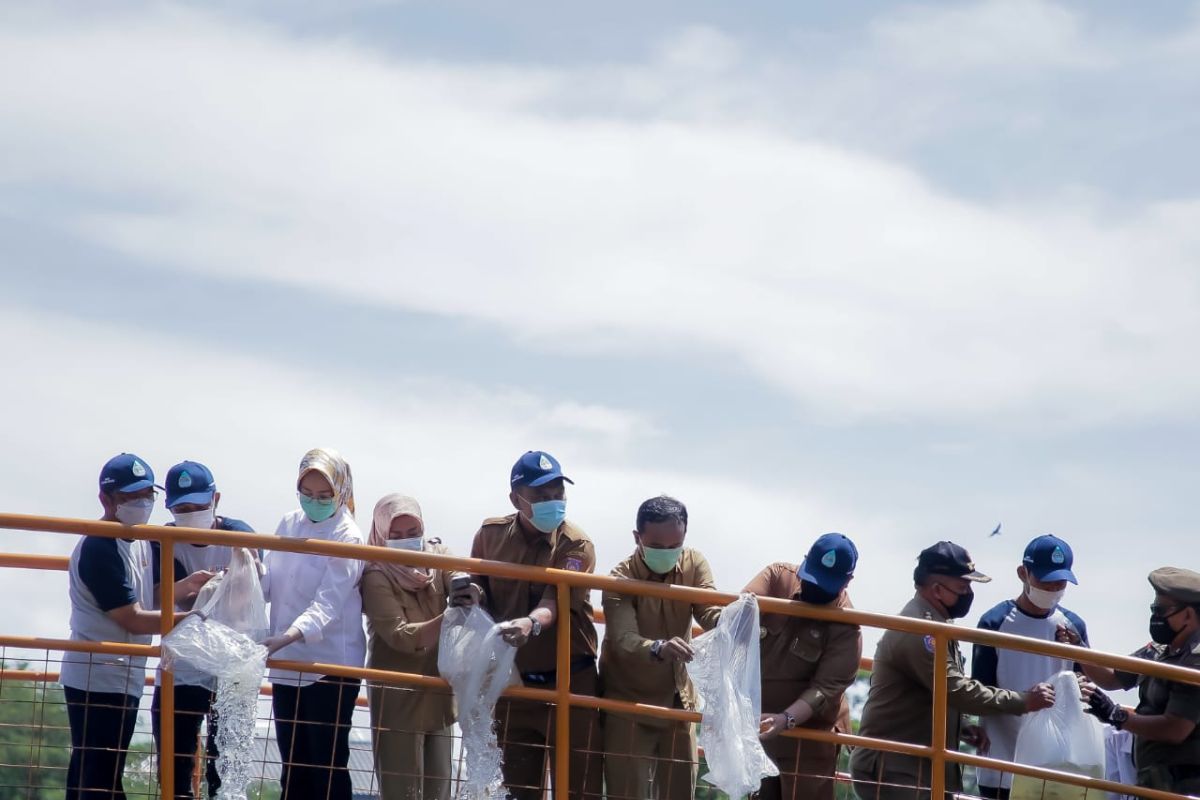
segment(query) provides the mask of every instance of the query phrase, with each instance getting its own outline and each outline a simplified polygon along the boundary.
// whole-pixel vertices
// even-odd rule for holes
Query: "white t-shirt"
[[[1007,649],[999,650],[979,644],[973,646],[972,677],[988,685],[1011,690],[1024,691],[1062,671],[1072,670],[1075,662],[1065,659]],[[1067,609],[1058,607],[1044,617],[1031,616],[1019,608],[1014,600],[1006,600],[985,613],[978,624],[980,628],[1054,642],[1058,626],[1063,625],[1076,631],[1086,646],[1088,641],[1086,627],[1082,619]],[[999,714],[980,717],[980,721],[991,742],[988,757],[1012,761],[1022,717],[1013,715]],[[977,771],[980,786],[1011,788],[1013,774],[981,768]]]
[[[153,608],[153,585],[151,548],[147,541],[86,536],[81,538],[69,560],[69,596],[71,604],[70,624],[72,641],[126,643],[149,645],[153,639],[152,635],[132,634],[108,616],[107,612],[138,602],[144,610]],[[59,682],[64,686],[86,691],[141,696],[144,690],[146,658],[141,656],[113,655],[78,652],[64,652]]]
[[[363,568],[362,561],[317,555],[270,550],[264,556],[265,575],[262,582],[270,608],[271,635],[280,635],[293,626],[301,631],[304,638],[276,652],[273,658],[362,667],[365,661],[366,643],[359,586]],[[275,535],[287,538],[306,538],[362,545],[363,537],[351,514],[343,506],[327,521],[312,523],[301,509],[290,512],[280,522]],[[269,677],[270,682],[301,686],[313,683],[323,676],[271,668]]]

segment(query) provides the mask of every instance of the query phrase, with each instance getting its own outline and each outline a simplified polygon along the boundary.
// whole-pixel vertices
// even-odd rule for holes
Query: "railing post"
[[[934,644],[933,653],[934,658],[933,669],[932,747],[933,751],[931,762],[931,800],[945,800],[945,779],[947,720],[947,675],[948,641],[944,633],[938,632],[933,637]]]
[[[564,800],[570,797],[569,767],[570,759],[570,660],[570,616],[571,606],[570,587],[565,583],[559,581],[556,585],[557,611],[556,691],[557,697],[555,743],[555,775],[553,797]],[[560,796],[557,787],[563,787]]]
[[[164,800],[173,798],[175,736],[174,731],[175,703],[173,677],[171,672],[160,669],[160,724],[159,769],[160,797]],[[173,629],[175,608],[173,540],[165,539],[160,542],[160,593],[161,633],[164,637]]]

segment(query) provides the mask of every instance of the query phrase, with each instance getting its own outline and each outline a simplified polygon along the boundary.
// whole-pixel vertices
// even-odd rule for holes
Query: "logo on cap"
[[[1056,546],[1052,553],[1051,558],[1052,563],[1057,564],[1063,564],[1065,561],[1065,555],[1061,547],[1062,546]]]
[[[193,482],[191,477],[187,471],[182,471],[178,479],[177,484],[180,488],[188,488],[192,486]]]
[[[833,568],[836,563],[836,551],[831,549],[824,554],[821,559],[821,563],[828,568]]]
[[[136,458],[133,462],[131,469],[132,474],[138,478],[142,478],[146,476],[146,469]]]
[[[547,471],[552,469],[552,465],[547,456],[544,454],[539,457],[539,468],[542,470],[547,470]]]

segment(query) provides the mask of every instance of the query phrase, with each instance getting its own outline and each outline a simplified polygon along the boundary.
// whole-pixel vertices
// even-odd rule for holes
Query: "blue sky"
[[[291,504],[295,463],[314,444],[338,446],[354,465],[363,509],[386,491],[410,491],[424,502],[432,531],[463,553],[480,518],[506,511],[506,470],[525,448],[551,449],[575,479],[570,512],[595,538],[602,571],[626,556],[636,504],[659,491],[677,494],[693,509],[692,544],[709,554],[722,587],[735,591],[768,562],[798,559],[817,534],[838,529],[858,541],[863,558],[852,596],[861,607],[891,612],[905,601],[914,554],[940,537],[963,542],[998,580],[980,592],[979,610],[1017,592],[1013,573],[1026,540],[1049,530],[1075,544],[1081,583],[1066,602],[1093,623],[1096,643],[1123,652],[1145,641],[1146,572],[1167,562],[1190,567],[1200,377],[1193,350],[1200,335],[1196,158],[1200,5],[1016,2],[958,3],[721,4],[381,3],[12,4],[0,8],[0,332],[12,383],[4,401],[8,465],[0,469],[0,506],[15,511],[93,517],[98,466],[120,449],[141,453],[159,472],[187,457],[214,467],[228,512],[268,531]],[[27,575],[14,582],[39,600],[22,633],[65,634],[65,589]],[[5,549],[70,550],[63,537],[1,535]]]

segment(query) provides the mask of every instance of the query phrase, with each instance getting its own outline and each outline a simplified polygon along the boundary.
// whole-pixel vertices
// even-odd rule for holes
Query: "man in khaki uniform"
[[[694,605],[687,602],[606,592],[603,599],[606,623],[605,645],[600,656],[600,674],[605,697],[652,705],[696,710],[696,697],[684,664],[692,659],[691,634],[693,616],[706,631],[716,625],[723,607],[716,605]],[[604,735],[606,789],[610,798],[691,800],[696,782],[697,743],[694,724],[612,712],[606,715]],[[633,535],[638,548],[611,572],[613,577],[715,590],[710,565],[699,551],[684,547],[688,520],[686,507],[676,499],[664,495],[647,500],[638,508]]]
[[[517,510],[513,515],[486,519],[474,538],[471,557],[588,573],[594,572],[595,557],[593,543],[581,529],[566,520],[565,481],[559,463],[547,453],[530,450],[517,461],[510,474],[510,501]],[[571,693],[595,696],[597,689],[597,638],[588,589],[572,589],[570,609],[558,609],[555,586],[477,575],[472,577],[483,591],[482,604],[502,626],[503,639],[519,649],[515,661],[525,686],[553,690],[557,685],[556,663],[557,621],[559,612],[570,614]],[[553,771],[555,707],[540,703],[502,698],[496,709],[497,735],[503,750],[503,770],[506,787],[516,800],[541,799],[547,757]],[[603,770],[598,712],[575,707],[570,710],[570,798],[601,797]],[[555,787],[555,797],[566,797]]]
[[[861,636],[859,626],[778,614],[762,615],[761,664],[762,696],[762,738],[765,751],[781,770],[778,777],[764,779],[757,796],[762,800],[832,800],[837,756],[836,744],[779,736],[781,732],[799,727],[821,730],[849,732],[849,712],[843,694],[857,676],[861,654]],[[788,563],[773,563],[757,575],[743,590],[760,596],[794,600],[822,606],[852,607],[845,589],[853,575],[859,553],[849,538],[837,532],[818,537],[800,566]]]
[[[1140,786],[1182,794],[1200,795],[1200,685],[1179,683],[1153,677],[1144,677],[1085,664],[1084,671],[1104,689],[1129,688],[1139,684],[1139,702],[1135,712],[1129,713],[1100,691],[1092,693],[1089,712],[1118,729],[1129,730],[1134,736],[1134,758]],[[1153,650],[1153,661],[1200,669],[1200,574],[1186,569],[1163,567],[1149,574],[1149,580],[1156,593],[1150,619],[1150,635],[1158,647]]]
[[[886,630],[876,650],[869,695],[864,708],[859,733],[864,736],[929,746],[932,740],[934,637]],[[916,596],[900,611],[902,616],[943,622],[967,615],[974,597],[970,582],[987,582],[991,579],[977,571],[966,550],[954,543],[942,541],[921,552],[914,574]],[[1054,694],[1049,684],[1039,683],[1026,692],[999,689],[965,677],[963,659],[956,642],[950,640],[947,655],[948,714],[945,747],[956,750],[960,738],[972,744],[980,744],[978,726],[961,726],[961,714],[1020,714],[1053,706]],[[856,794],[863,800],[929,800],[931,761],[859,747],[849,761]],[[945,786],[948,794],[962,789],[960,765],[946,762]]]

